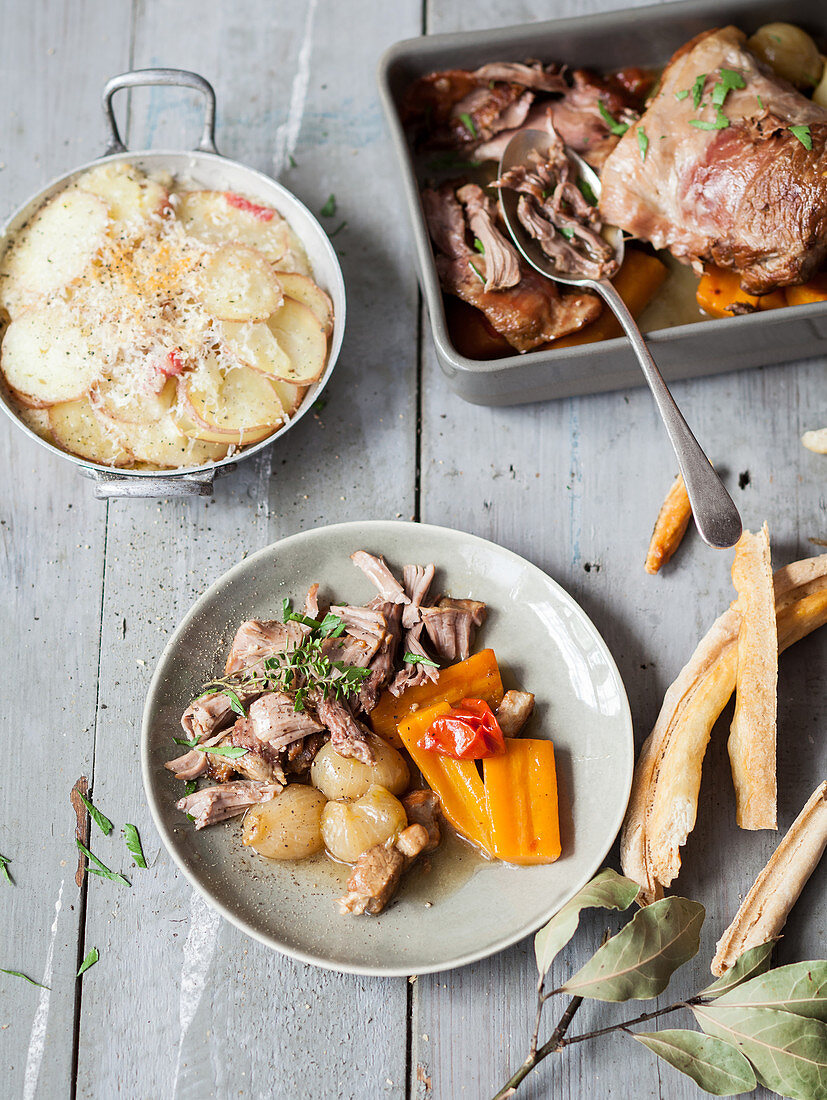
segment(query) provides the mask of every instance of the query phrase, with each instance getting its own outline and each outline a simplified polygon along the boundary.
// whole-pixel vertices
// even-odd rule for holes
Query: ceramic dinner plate
[[[239,562],[203,594],[174,633],[160,658],[147,698],[142,728],[142,765],[147,796],[162,839],[188,880],[229,920],[251,936],[297,959],[336,970],[378,975],[401,975],[450,969],[488,956],[526,937],[556,912],[599,868],[620,827],[629,796],[633,765],[633,736],[628,702],[616,665],[600,634],[576,602],[541,570],[515,554],[481,538],[441,527],[386,521],[337,524],[288,537]],[[241,844],[241,817],[197,832],[175,805],[184,788],[162,765],[180,751],[171,738],[180,734],[179,717],[204,682],[222,667],[235,630],[245,618],[280,618],[284,596],[300,604],[310,583],[320,581],[322,596],[358,605],[375,595],[370,582],[350,563],[349,555],[360,548],[383,555],[397,574],[405,563],[437,563],[434,592],[484,600],[489,614],[474,648],[493,647],[503,671],[504,684],[535,692],[538,705],[525,734],[554,741],[559,792],[562,855],[554,865],[518,867],[485,860],[456,837],[449,837],[427,867],[413,868],[404,879],[395,902],[380,916],[340,916],[334,901],[344,890],[348,869],[319,856],[300,862],[269,862]]]

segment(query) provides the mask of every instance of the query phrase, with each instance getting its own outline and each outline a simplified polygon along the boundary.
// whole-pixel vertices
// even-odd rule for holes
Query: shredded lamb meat
[[[320,720],[330,733],[332,746],[341,756],[352,757],[366,764],[374,764],[374,755],[369,743],[370,731],[356,719],[347,705],[338,699],[330,698],[317,698],[315,702],[316,710]]]
[[[505,737],[515,737],[522,729],[533,712],[536,699],[532,693],[513,690],[509,690],[504,695],[496,712],[497,721]]]
[[[276,750],[282,749],[310,734],[322,731],[325,727],[308,711],[296,712],[293,697],[285,693],[269,692],[257,699],[249,708],[249,719],[253,733],[262,742],[267,744]]]
[[[225,675],[231,675],[252,667],[267,657],[296,648],[309,631],[307,627],[294,621],[287,622],[248,620],[241,625],[235,635],[225,669]]]
[[[469,229],[480,244],[479,252],[485,257],[485,291],[499,290],[514,286],[520,281],[521,275],[519,255],[514,247],[497,226],[495,204],[478,185],[469,183],[458,189],[456,195],[464,207]]]
[[[251,806],[274,798],[283,788],[282,784],[277,782],[258,782],[243,780],[202,789],[181,799],[176,804],[177,808],[193,817],[195,828],[199,830],[209,825],[223,821],[243,813]]]
[[[403,587],[390,571],[382,557],[373,555],[365,551],[358,551],[351,555],[351,561],[374,583],[383,599],[390,603],[404,604],[408,602],[408,598],[405,594]]]
[[[445,661],[464,660],[469,656],[475,630],[485,619],[485,605],[476,601],[442,598],[435,607],[423,608],[421,613],[426,632],[438,656]]]

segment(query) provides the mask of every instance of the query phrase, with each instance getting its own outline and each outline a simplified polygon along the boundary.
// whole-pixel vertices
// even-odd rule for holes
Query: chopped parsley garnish
[[[741,74],[730,69],[722,68],[720,71],[720,80],[715,86],[713,90],[711,99],[712,105],[718,108],[722,107],[730,91],[734,89],[745,88],[745,81]]]
[[[331,193],[320,211],[320,215],[324,217],[332,217],[335,215],[337,208],[337,204],[335,195]]]
[[[78,848],[88,859],[96,865],[95,867],[87,865],[87,873],[93,874],[130,886],[132,885],[127,878],[121,874],[114,872],[99,860],[80,840],[76,840],[76,844]]]
[[[763,102],[760,95],[757,95],[756,97],[759,108],[759,109],[763,110],[764,108]]]
[[[608,128],[611,133],[618,136],[622,136],[629,128],[629,124],[623,123],[614,118],[602,101],[598,99],[598,109]]]
[[[485,281],[484,277],[481,274],[475,265],[469,261],[469,266],[474,272],[477,276],[480,281],[484,283]]]
[[[226,746],[216,745],[214,746],[198,746],[198,751],[212,755],[224,757],[231,759],[236,759],[245,755],[250,749],[238,746]]]
[[[142,848],[140,837],[136,825],[127,823],[124,827],[125,841],[127,848],[133,856],[136,865],[140,868],[147,869],[146,860]]]
[[[730,121],[726,115],[718,108],[716,118],[714,122],[710,122],[699,119],[693,119],[689,120],[689,124],[701,130],[720,130],[730,127]]]
[[[297,163],[294,158],[292,154],[288,154],[288,163],[290,168],[297,168]]]
[[[346,220],[343,220],[333,231],[328,234],[329,238],[334,238],[338,233],[346,228],[348,224]]]
[[[36,981],[24,973],[16,970],[0,968],[0,973],[4,973],[13,976],[21,978],[30,984],[37,987],[45,989],[50,989],[50,987],[46,986],[42,983]]]
[[[430,667],[439,668],[439,664],[436,662],[423,655],[415,654],[407,651],[404,655],[404,662],[410,665],[422,664]]]
[[[113,826],[112,822],[98,809],[93,805],[92,801],[88,798],[80,791],[78,791],[79,796],[87,809],[91,817],[99,827],[106,837],[112,832]]]
[[[316,414],[318,414],[322,412],[328,403],[326,398],[320,397],[315,401],[311,407],[313,412]]]
[[[466,112],[459,115],[460,120],[471,135],[475,138],[478,136],[475,124],[470,114]]]
[[[191,740],[184,739],[186,738],[173,737],[174,743],[181,745],[189,749],[194,749],[198,744],[198,737]],[[208,693],[213,695],[213,692]]]
[[[559,233],[564,236],[567,240],[571,240],[574,235],[574,230],[568,227],[557,227]]]
[[[485,249],[483,243],[479,239],[475,237],[474,240],[474,247],[479,254],[485,255]]]
[[[197,788],[197,781],[193,779],[189,780],[185,783],[185,796],[188,796],[196,792]]]
[[[693,98],[693,105],[696,110],[699,108],[707,76],[706,72],[698,75],[691,89],[691,93]]]
[[[591,186],[587,180],[581,177],[577,181],[577,186],[583,196],[590,205],[595,206],[597,205],[597,198]]]
[[[10,884],[14,883],[8,870],[8,865],[11,861],[10,858],[0,855],[0,875]]]
[[[812,149],[812,139],[809,125],[796,125],[788,127],[788,129],[808,151]]]
[[[688,97],[690,93],[690,89],[684,89],[676,92],[675,95],[676,100],[682,101]]]
[[[92,948],[86,955],[77,973],[76,977],[80,977],[83,973],[89,969],[99,961],[99,953],[97,948]]]
[[[643,128],[639,127],[637,131],[637,138],[641,159],[645,161],[647,151],[649,144],[649,140]]]

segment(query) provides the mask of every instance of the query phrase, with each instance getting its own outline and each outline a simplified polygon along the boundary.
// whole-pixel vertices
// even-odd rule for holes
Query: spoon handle
[[[686,487],[697,529],[704,541],[714,548],[726,548],[734,545],[741,535],[742,525],[738,510],[716,472],[684,419],[667,386],[632,315],[615,288],[608,280],[594,281],[594,287],[602,296],[618,318],[631,343],[654,398],[673,447]]]

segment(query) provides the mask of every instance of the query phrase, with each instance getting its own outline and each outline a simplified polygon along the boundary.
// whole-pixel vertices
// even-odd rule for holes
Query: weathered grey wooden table
[[[106,77],[129,68],[163,64],[199,70],[217,86],[221,151],[279,177],[317,212],[332,192],[337,199],[336,238],[349,291],[349,328],[324,411],[219,484],[212,500],[97,502],[88,481],[1,423],[5,768],[0,797],[0,852],[12,858],[13,888],[0,883],[0,966],[29,972],[50,992],[0,974],[0,1096],[18,1098],[395,1097],[477,1098],[493,1094],[526,1053],[534,1007],[531,941],[465,970],[408,981],[342,977],[286,960],[224,924],[182,880],[155,835],[142,794],[137,747],[142,703],[154,662],[170,632],[196,596],[239,557],[292,532],[343,519],[413,517],[486,535],[535,561],[579,599],[612,646],[629,692],[639,740],[648,732],[665,688],[711,621],[730,599],[729,554],[714,554],[691,533],[676,563],[654,579],[641,569],[650,525],[674,468],[648,392],[638,390],[501,411],[467,406],[451,394],[440,375],[420,309],[407,224],[392,172],[373,80],[379,52],[400,37],[591,11],[629,0],[311,0],[290,5],[259,0],[220,5],[188,0],[4,0],[0,5],[0,182],[3,216],[49,178],[103,151],[99,96]],[[825,363],[811,360],[675,386],[676,396],[732,489],[748,526],[769,520],[777,563],[816,553],[825,529],[824,459],[801,448],[799,433],[825,420]],[[700,821],[686,848],[680,889],[708,906],[701,952],[676,988],[684,996],[706,981],[713,945],[777,838],[735,829],[723,720],[714,736],[702,788]],[[783,657],[780,678],[780,824],[785,829],[827,768],[824,750],[826,637],[822,632]],[[550,1059],[520,1093],[528,1097],[690,1097],[699,1090],[622,1035]],[[108,816],[140,826],[151,869],[133,874],[132,890],[98,878],[77,886],[71,786],[83,773]],[[145,89],[130,99],[126,130],[130,146],[172,146],[197,136],[199,104],[183,92]],[[801,896],[777,953],[781,962],[823,955],[826,909],[822,874]],[[577,940],[555,963],[555,977],[570,972],[598,943],[606,917],[584,918]],[[609,1018],[608,1006],[586,1003],[577,1018],[582,1031]],[[94,945],[102,960],[78,983],[78,961]]]

